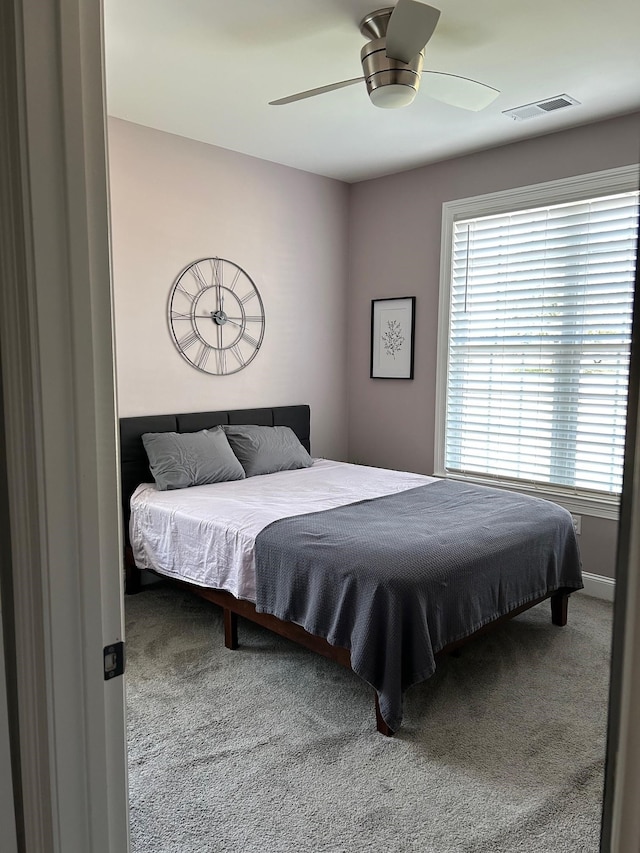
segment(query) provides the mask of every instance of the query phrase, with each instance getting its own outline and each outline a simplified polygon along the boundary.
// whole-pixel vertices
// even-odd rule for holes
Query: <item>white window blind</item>
[[[557,486],[560,491],[618,494],[621,490],[626,415],[628,368],[637,237],[638,192],[627,192],[582,201],[454,221],[453,229],[444,453],[445,473]]]

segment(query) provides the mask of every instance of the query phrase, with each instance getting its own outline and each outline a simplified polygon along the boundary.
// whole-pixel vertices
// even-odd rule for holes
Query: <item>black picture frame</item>
[[[370,378],[403,379],[414,379],[415,315],[416,296],[373,299],[371,306],[371,329]]]

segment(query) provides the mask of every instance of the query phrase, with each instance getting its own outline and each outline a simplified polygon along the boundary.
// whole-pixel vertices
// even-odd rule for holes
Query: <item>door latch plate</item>
[[[124,642],[121,641],[104,647],[104,680],[109,680],[124,673],[125,663]]]

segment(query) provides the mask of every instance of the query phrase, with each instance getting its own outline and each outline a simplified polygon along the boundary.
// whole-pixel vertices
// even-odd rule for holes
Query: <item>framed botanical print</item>
[[[371,363],[370,377],[375,378],[413,379],[414,367],[415,297],[372,299],[371,318]]]

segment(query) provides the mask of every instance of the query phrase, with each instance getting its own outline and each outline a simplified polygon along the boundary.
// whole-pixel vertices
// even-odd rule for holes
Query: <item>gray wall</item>
[[[431,474],[433,470],[436,348],[442,203],[451,200],[637,163],[640,159],[640,113],[545,136],[351,186],[350,220],[348,380],[349,402],[349,450],[352,461]],[[370,300],[374,298],[417,295],[416,318],[415,380],[411,381],[369,379]],[[584,516],[581,540],[585,571],[608,576],[614,575],[617,522]]]
[[[343,460],[347,454],[346,408],[346,313],[349,185],[117,119],[109,119],[109,147],[118,405],[120,416],[310,403],[314,453]],[[168,292],[178,274],[190,261],[218,255],[239,264],[254,279],[265,305],[265,338],[259,353],[247,368],[231,376],[214,376],[197,371],[178,354],[166,325]]]

